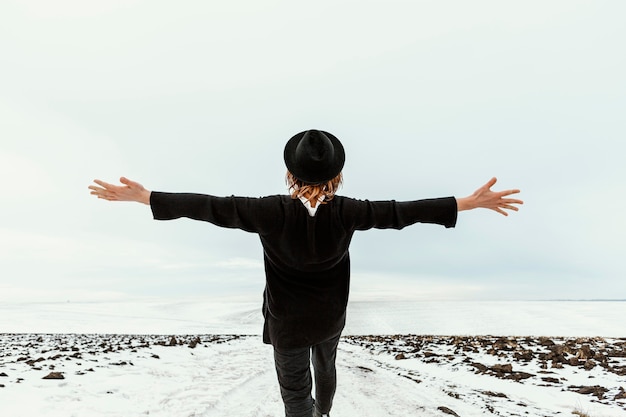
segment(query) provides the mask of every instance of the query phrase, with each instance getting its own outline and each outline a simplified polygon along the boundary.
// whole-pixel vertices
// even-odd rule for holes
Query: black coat
[[[354,231],[375,228],[401,229],[416,222],[441,224],[447,227],[454,227],[457,219],[456,199],[451,197],[404,202],[359,200],[338,196],[320,207],[312,218],[301,201],[286,195],[277,195],[259,198],[237,197],[219,197],[197,194],[152,192],[150,201],[154,219],[167,220],[183,217],[210,222],[220,227],[236,228],[259,234],[263,248],[266,282],[263,307],[264,322],[263,341],[281,348],[295,348],[315,345],[339,334],[344,327],[349,290],[350,264],[348,248]]]

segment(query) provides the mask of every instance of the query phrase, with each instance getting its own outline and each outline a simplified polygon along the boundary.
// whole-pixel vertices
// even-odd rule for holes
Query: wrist
[[[150,201],[151,191],[147,190],[144,189],[141,193],[140,200],[138,201],[147,205],[150,205]]]
[[[456,198],[457,202],[457,211],[461,211],[470,210],[476,208],[476,206],[473,196],[468,196],[470,197]]]

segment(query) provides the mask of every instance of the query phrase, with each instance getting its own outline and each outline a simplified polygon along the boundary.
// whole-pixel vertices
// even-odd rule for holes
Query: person
[[[221,227],[236,228],[259,235],[263,250],[266,283],[263,295],[263,342],[273,346],[276,372],[287,417],[320,417],[329,415],[336,389],[336,355],[340,336],[345,324],[350,280],[349,246],[354,232],[375,228],[401,229],[416,223],[435,223],[450,228],[455,226],[458,212],[478,208],[487,208],[504,215],[517,210],[522,201],[509,197],[520,190],[492,191],[496,178],[492,179],[469,196],[462,198],[448,197],[399,202],[361,200],[335,195],[342,182],[345,153],[342,143],[331,133],[319,130],[307,130],[294,135],[286,144],[283,155],[287,170],[288,195],[275,195],[257,198],[149,191],[140,184],[124,177],[120,178],[121,185],[115,185],[99,180],[89,187],[93,195],[109,201],[135,201],[150,205],[155,220],[169,220],[183,217],[209,222]],[[315,385],[315,399],[312,395],[311,362],[313,366]]]

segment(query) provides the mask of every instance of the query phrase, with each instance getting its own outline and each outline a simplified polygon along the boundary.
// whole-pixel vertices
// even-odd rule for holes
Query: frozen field
[[[407,303],[357,302],[350,305],[349,323],[339,348],[338,365],[339,386],[332,417],[442,416],[566,416],[577,410],[593,416],[626,416],[626,341],[621,318],[626,316],[626,302],[491,302]],[[272,359],[272,348],[262,344],[259,336],[261,321],[258,303],[235,303],[153,300],[148,302],[29,304],[3,304],[0,308],[0,415],[15,416],[235,416],[266,417],[283,415]]]
[[[623,320],[626,315],[626,302],[592,301],[442,301],[424,302],[358,301],[349,303],[347,328],[344,333],[350,335],[371,334],[507,335],[533,335],[626,337],[626,327]],[[0,303],[0,333],[88,333],[177,334],[237,334],[260,335],[262,324],[260,296],[258,301],[226,301],[219,299],[142,299],[112,302],[75,303]]]

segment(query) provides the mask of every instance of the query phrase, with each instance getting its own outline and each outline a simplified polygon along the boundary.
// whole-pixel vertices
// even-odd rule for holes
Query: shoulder
[[[301,204],[299,200],[293,199],[288,195],[281,195],[277,194],[273,195],[259,197],[255,198],[250,198],[250,200],[254,200],[254,204],[261,209],[269,211],[274,211],[278,210],[283,211],[288,210],[289,207],[293,206],[297,203]]]
[[[367,200],[363,200],[345,196],[338,196],[336,195],[331,202],[339,208],[344,209],[350,209],[362,207],[370,202]]]

